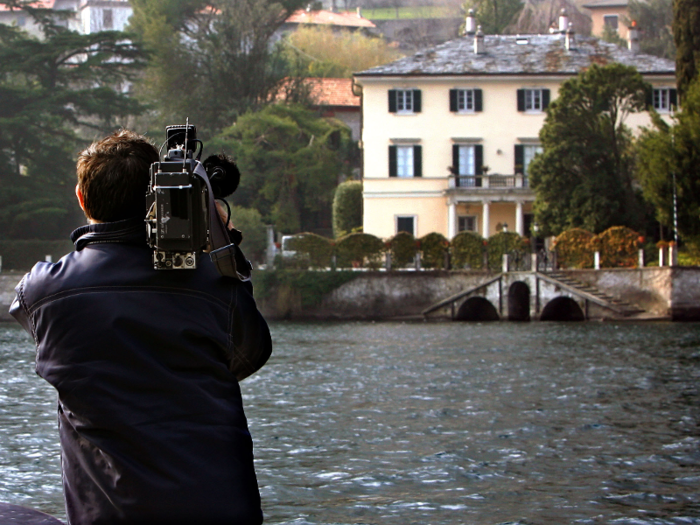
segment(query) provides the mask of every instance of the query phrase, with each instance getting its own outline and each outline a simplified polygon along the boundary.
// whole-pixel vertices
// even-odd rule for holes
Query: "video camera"
[[[147,203],[147,213],[146,218],[149,246],[154,249],[153,260],[154,268],[159,270],[182,269],[196,269],[198,258],[202,252],[209,252],[220,273],[242,279],[246,274],[246,268],[241,268],[241,261],[245,262],[249,277],[249,264],[235,245],[230,241],[228,231],[217,210],[215,200],[227,197],[236,190],[240,180],[240,173],[235,163],[223,154],[210,156],[203,163],[199,162],[204,144],[197,139],[196,126],[187,124],[166,127],[166,140],[161,148],[166,147],[167,152],[161,161],[152,164],[150,170],[150,182],[146,197]]]

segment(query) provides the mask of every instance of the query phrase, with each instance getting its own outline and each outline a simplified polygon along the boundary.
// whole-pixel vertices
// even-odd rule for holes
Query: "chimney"
[[[471,36],[475,34],[476,30],[476,19],[474,15],[474,10],[469,8],[466,20],[465,27],[465,31],[466,35]]]
[[[565,47],[568,52],[575,48],[575,41],[574,36],[575,34],[573,30],[573,24],[569,23],[568,27],[565,34]]]
[[[562,34],[563,34],[567,31],[569,24],[569,19],[564,8],[562,8],[561,11],[559,18],[558,32]]]
[[[484,54],[484,35],[481,26],[479,25],[476,32],[474,39],[474,54]]]
[[[636,24],[636,21],[632,21],[631,25],[628,29],[628,48],[633,54],[637,54],[640,50],[639,35],[639,29]]]
[[[358,18],[362,18],[362,7],[360,6],[359,5],[356,9],[356,13]]]

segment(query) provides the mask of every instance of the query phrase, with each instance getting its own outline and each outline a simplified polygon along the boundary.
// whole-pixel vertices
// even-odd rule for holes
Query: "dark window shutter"
[[[514,150],[515,155],[514,172],[515,174],[520,173],[524,173],[524,146],[522,145],[516,144]]]
[[[457,112],[458,110],[457,105],[458,101],[458,97],[457,90],[455,89],[450,89],[449,94],[450,113],[451,112]]]
[[[654,102],[653,101],[654,89],[647,89],[645,93],[646,101],[646,105],[648,109],[653,107]]]
[[[417,113],[421,112],[421,90],[413,90],[413,113]]]
[[[414,173],[414,177],[422,177],[422,146],[416,144],[413,148]]]
[[[525,90],[523,89],[518,89],[517,92],[517,111],[522,112],[526,111],[525,110]]]
[[[397,111],[397,95],[396,97],[397,91],[395,90],[389,90],[388,93],[389,112],[392,113],[396,113]]]
[[[549,106],[550,100],[550,90],[548,89],[543,89],[542,92],[542,109],[545,110]]]
[[[474,103],[475,111],[478,112],[483,112],[482,91],[481,89],[475,89],[474,92]]]
[[[389,177],[397,177],[397,146],[389,146]]]
[[[677,89],[669,89],[669,100],[671,108],[677,107],[678,103],[677,102]]]
[[[474,146],[475,170],[476,175],[483,175],[483,145],[478,144]]]
[[[458,176],[459,174],[459,150],[460,146],[456,144],[454,144],[452,148],[452,165],[454,173],[454,175]]]

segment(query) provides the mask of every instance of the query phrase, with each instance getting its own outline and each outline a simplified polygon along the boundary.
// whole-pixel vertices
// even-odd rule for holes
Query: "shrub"
[[[399,232],[388,242],[391,253],[392,261],[392,267],[406,267],[412,263],[418,250],[417,241],[414,236],[407,232]]]
[[[241,248],[248,258],[252,261],[264,261],[265,253],[267,246],[267,231],[266,227],[263,223],[261,215],[258,210],[251,208],[246,208],[238,206],[231,206],[231,221],[235,228],[241,231],[243,235],[243,240]]]
[[[332,207],[332,215],[333,233],[336,238],[346,235],[356,229],[362,227],[362,183],[358,181],[347,181],[340,184],[335,191]]]
[[[420,239],[420,247],[422,254],[421,263],[424,268],[443,268],[445,261],[445,253],[447,253],[449,246],[449,242],[441,233],[433,232],[426,235]]]
[[[361,233],[354,233],[341,238],[336,245],[337,263],[339,267],[366,266],[374,269],[378,268],[381,264],[382,255],[384,251],[384,244],[381,239],[369,234]]]
[[[600,263],[601,267],[635,267],[638,263],[638,251],[640,234],[629,228],[624,226],[615,226],[608,229],[596,236],[595,243],[600,252]]]
[[[333,244],[331,240],[314,233],[306,232],[294,236],[289,242],[289,249],[296,252],[296,261],[298,265],[314,268],[325,268],[330,266],[333,250]]]
[[[452,239],[451,248],[452,264],[453,268],[464,268],[479,269],[483,267],[484,239],[478,233],[469,231],[463,231],[458,234]]]
[[[555,248],[559,266],[566,268],[593,268],[594,241],[595,235],[588,231],[580,228],[574,228],[561,233],[555,240]]]
[[[522,238],[517,232],[510,232],[502,231],[488,238],[487,252],[489,269],[493,271],[500,271],[502,267],[503,254],[511,252],[515,250],[524,250],[524,243]]]

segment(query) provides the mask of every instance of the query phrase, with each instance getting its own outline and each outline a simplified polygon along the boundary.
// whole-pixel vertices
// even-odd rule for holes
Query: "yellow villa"
[[[670,114],[676,102],[675,64],[671,61],[638,53],[637,34],[631,31],[630,50],[590,38],[576,38],[563,14],[558,33],[546,35],[484,35],[475,30],[473,17],[467,18],[468,33],[463,37],[386,65],[376,67],[354,75],[354,91],[362,97],[363,210],[364,232],[386,239],[401,231],[407,231],[418,237],[436,231],[450,238],[464,230],[476,231],[487,238],[503,228],[528,236],[531,232],[534,195],[528,184],[528,164],[541,149],[538,138],[549,102],[556,98],[560,84],[591,65],[617,62],[635,66],[654,89],[650,103],[662,114]],[[649,115],[645,113],[629,115],[626,123],[633,128],[649,123]]]

